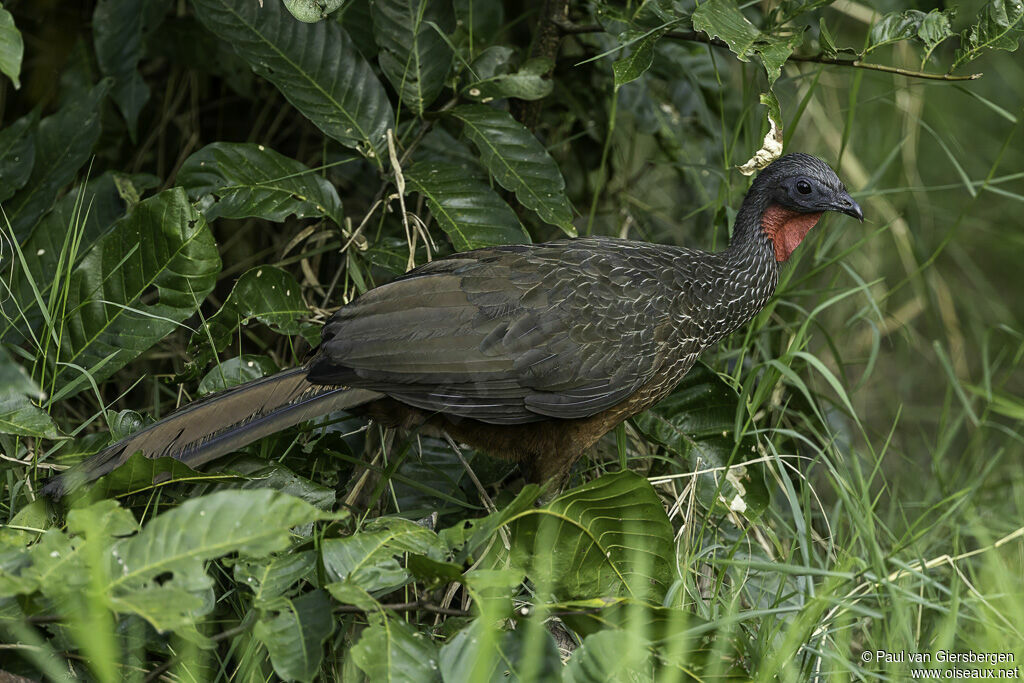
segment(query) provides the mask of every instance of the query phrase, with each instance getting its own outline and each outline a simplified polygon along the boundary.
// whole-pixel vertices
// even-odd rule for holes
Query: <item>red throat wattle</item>
[[[818,222],[822,212],[812,213],[802,213],[785,208],[777,204],[772,204],[762,213],[761,224],[763,232],[770,237],[774,245],[776,260],[781,263],[787,260],[809,231]]]

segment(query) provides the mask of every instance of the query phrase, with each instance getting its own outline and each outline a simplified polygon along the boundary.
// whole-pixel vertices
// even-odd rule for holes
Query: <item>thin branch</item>
[[[962,81],[975,80],[981,77],[982,73],[963,75],[940,74],[918,71],[862,61],[858,59],[846,60],[828,56],[822,53],[812,55],[791,55],[787,61],[816,63],[827,65],[842,66],[891,73],[913,78],[944,81]],[[701,32],[672,30],[665,33],[666,37],[681,40],[701,43],[720,48],[729,49],[728,45],[720,39],[710,37]],[[554,22],[563,35],[579,35],[605,32],[604,28],[597,24],[575,24],[567,20]]]
[[[462,617],[470,617],[475,615],[470,611],[452,608],[442,607],[421,601],[412,601],[403,603],[381,604],[380,609],[398,612],[426,611],[447,616]],[[340,605],[335,607],[333,611],[339,613],[364,613],[368,611],[373,611],[352,605]]]

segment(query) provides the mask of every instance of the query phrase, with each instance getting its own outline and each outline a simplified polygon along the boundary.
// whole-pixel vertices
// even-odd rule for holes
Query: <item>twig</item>
[[[562,37],[561,24],[567,20],[569,0],[544,0],[537,19],[532,50],[530,54],[530,58],[546,58],[553,65],[557,57],[560,42]],[[513,116],[528,129],[534,130],[540,122],[542,100],[531,100],[527,101],[512,99]]]
[[[381,609],[399,612],[426,611],[447,616],[464,617],[469,617],[474,615],[471,611],[453,608],[448,608],[435,605],[421,601],[413,601],[404,603],[382,604],[379,606]],[[341,605],[335,607],[333,611],[339,613],[364,613],[370,610],[353,605]]]
[[[816,63],[828,65],[842,66],[891,73],[913,78],[944,81],[962,81],[975,80],[981,77],[982,73],[963,75],[938,74],[867,62],[858,59],[846,60],[828,56],[820,52],[814,55],[791,55],[787,61]],[[665,33],[666,37],[681,40],[701,43],[720,48],[729,49],[728,44],[717,38],[713,38],[701,32],[672,30]],[[575,24],[567,20],[559,20],[554,22],[563,35],[576,35],[598,33],[604,33],[605,29],[597,24]]]

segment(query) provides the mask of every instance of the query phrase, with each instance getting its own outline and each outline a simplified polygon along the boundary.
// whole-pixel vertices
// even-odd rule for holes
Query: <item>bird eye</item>
[[[802,180],[796,184],[796,188],[799,193],[806,195],[811,193],[812,188],[809,182]]]

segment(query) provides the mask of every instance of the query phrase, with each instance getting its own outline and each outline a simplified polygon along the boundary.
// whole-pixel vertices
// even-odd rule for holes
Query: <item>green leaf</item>
[[[29,178],[35,159],[34,134],[33,128],[37,118],[34,112],[19,119],[0,131],[0,202],[4,202],[25,185]]]
[[[100,240],[75,269],[71,276],[63,320],[60,359],[88,371],[96,382],[104,379],[167,335],[194,312],[200,303],[213,288],[221,263],[213,238],[204,219],[191,205],[182,189],[172,188],[139,203]],[[57,384],[76,392],[86,385],[82,374],[66,365],[56,369]],[[140,299],[156,291],[157,301],[143,304]]]
[[[631,472],[625,471],[608,475],[566,492],[545,507],[521,512],[511,526],[513,537],[512,557],[543,595],[552,594],[559,599],[629,596],[660,602],[673,578],[669,560],[673,555],[673,531],[660,500],[647,480]]]
[[[212,316],[193,334],[190,345],[195,350],[203,349],[208,351],[211,340],[215,352],[219,353],[228,345],[239,325],[246,325],[254,318],[280,334],[291,335],[300,333],[298,319],[308,313],[299,284],[290,273],[274,266],[263,266],[248,270],[238,279],[221,308]]]
[[[56,426],[48,414],[24,396],[14,393],[0,393],[0,434],[8,434],[41,438],[55,438],[59,436]]]
[[[146,16],[145,5],[137,0],[99,0],[93,12],[93,33],[97,62],[102,73],[115,80],[110,94],[125,118],[131,138],[135,139],[139,113],[149,97],[149,89],[136,67],[143,53],[143,27]]]
[[[925,53],[922,62],[928,59],[931,53],[939,44],[952,35],[951,20],[956,16],[956,7],[948,10],[935,9],[927,13],[916,10],[910,10],[889,13],[873,25],[869,35],[869,44],[865,54],[881,46],[900,41],[913,39],[924,45]]]
[[[633,44],[632,51],[628,56],[616,60],[612,65],[614,77],[614,84],[616,88],[637,79],[647,71],[652,65],[654,56],[654,47],[664,32],[656,30]]]
[[[254,636],[267,647],[275,673],[284,680],[311,681],[317,675],[323,656],[323,643],[335,629],[326,592],[317,589],[292,600],[280,599],[273,606],[277,615],[264,614],[254,627]]]
[[[368,524],[365,530],[344,538],[328,539],[322,543],[322,557],[325,570],[332,581],[352,584],[367,592],[392,590],[405,584],[409,579],[409,573],[402,568],[395,557],[406,552],[420,553],[439,560],[441,555],[441,544],[435,533],[410,521],[398,518],[380,518]]]
[[[423,195],[435,219],[447,235],[456,251],[465,251],[492,245],[527,243],[531,240],[514,212],[490,186],[474,177],[471,171],[463,166],[442,162],[419,162],[404,173],[410,189]]]
[[[345,146],[358,148],[380,166],[386,130],[394,127],[394,114],[383,87],[342,27],[334,21],[305,24],[296,21],[279,1],[259,3],[246,0],[193,0],[197,16],[206,28],[231,45],[256,73],[273,83],[296,108],[327,135]]]
[[[300,476],[287,467],[277,462],[244,473],[247,479],[240,488],[247,489],[266,488],[288,494],[306,502],[324,511],[330,511],[334,507],[336,500],[336,493],[334,489],[315,482],[305,477]],[[265,462],[260,459],[256,462]]]
[[[803,42],[803,31],[786,35],[775,35],[763,33],[741,13],[735,0],[709,0],[700,5],[693,13],[692,20],[695,29],[705,32],[712,38],[717,36],[727,43],[729,47],[741,61],[749,61],[750,56],[756,53],[760,58],[768,76],[769,88],[778,79],[782,66],[796,47]]]
[[[23,40],[20,32],[15,25],[13,17],[10,12],[0,6],[0,71],[11,79],[16,89],[20,89],[20,83],[19,76],[24,50]]]
[[[197,392],[201,395],[205,395],[243,384],[246,382],[272,374],[278,369],[275,363],[268,356],[253,354],[243,354],[242,356],[234,357],[221,362],[207,373],[200,381]]]
[[[324,19],[343,5],[346,0],[283,0],[285,6],[293,16],[303,22],[314,23]]]
[[[696,475],[697,497],[705,509],[730,510],[744,514],[748,519],[756,519],[768,506],[770,497],[762,465],[742,465],[745,460],[758,457],[756,437],[748,433],[736,442],[735,426],[739,397],[716,373],[699,361],[670,395],[656,406],[636,418],[636,425],[644,436],[661,445],[681,459],[681,472],[704,472]]]
[[[477,618],[448,641],[440,650],[439,660],[442,678],[446,681],[487,681],[493,683],[503,683],[509,681],[548,681],[561,680],[562,666],[558,649],[550,633],[537,621],[520,622],[515,630],[504,631],[485,618]]]
[[[100,105],[110,86],[110,81],[104,81],[90,89],[84,97],[70,100],[56,113],[41,120],[35,135],[35,163],[25,187],[11,198],[4,207],[16,239],[22,241],[44,212],[49,209],[60,192],[72,179],[89,157],[100,133]]]
[[[108,589],[115,591],[132,587],[147,587],[154,577],[167,573],[173,574],[163,585],[173,584],[192,587],[209,585],[209,581],[204,568],[205,561],[234,552],[253,557],[262,557],[289,547],[291,537],[289,531],[292,527],[333,516],[291,496],[265,489],[247,491],[233,490],[219,492],[188,500],[178,507],[161,514],[148,523],[139,535],[117,542],[110,551],[111,579]]]
[[[434,28],[450,25],[452,21],[450,4],[428,0],[375,0],[371,4],[374,27],[374,37],[379,48],[378,60],[384,74],[399,94],[402,104],[414,112],[420,115],[439,95],[452,64],[453,54],[445,37]]]
[[[254,592],[254,602],[258,605],[285,595],[297,582],[307,577],[316,568],[317,554],[315,550],[292,552],[269,558],[255,559],[239,559],[233,567],[233,578],[239,584],[244,585]]]
[[[655,680],[655,669],[650,642],[634,631],[618,630],[607,630],[592,634],[584,638],[579,648],[574,651],[565,668],[562,678],[563,683],[600,683],[611,681]]]
[[[30,396],[38,400],[46,396],[38,386],[20,366],[16,364],[4,348],[0,346],[0,434],[14,434],[18,436],[34,436],[38,438],[55,438],[59,435],[56,426],[50,416],[31,401]]]
[[[10,356],[4,348],[0,346],[0,434],[9,434],[42,438],[58,438],[57,428],[48,414],[33,403],[29,397],[39,400],[45,395],[30,377]]]
[[[699,5],[692,14],[692,23],[695,30],[702,31],[713,38],[718,37],[722,39],[741,61],[748,61],[754,45],[761,37],[761,31],[742,14],[734,0],[708,0]]]
[[[960,33],[961,46],[957,51],[951,71],[968,62],[977,58],[987,49],[997,49],[1011,51],[1017,50],[1019,41],[1024,35],[1024,2],[1020,0],[991,0],[979,11],[977,23]]]
[[[208,481],[221,481],[226,478],[224,474],[198,472],[173,457],[147,458],[141,453],[133,453],[127,461],[86,488],[73,489],[68,497],[73,503],[79,499],[86,500],[128,493],[135,493],[153,488],[155,485],[182,480],[193,482]]]
[[[278,223],[293,213],[298,218],[317,216],[329,218],[339,226],[343,224],[342,206],[336,190],[326,179],[297,161],[258,144],[217,142],[206,146],[186,159],[178,174],[177,183],[185,188],[209,221],[220,217],[235,218],[258,217]]]
[[[351,655],[356,665],[375,683],[416,681],[424,683],[441,680],[438,665],[438,650],[435,643],[401,619],[375,618],[376,622],[362,632],[359,641],[351,648]]]
[[[572,211],[565,193],[565,183],[556,163],[532,133],[519,123],[507,112],[480,104],[468,104],[454,108],[451,114],[465,124],[464,135],[471,140],[480,152],[482,161],[500,185],[506,189],[515,192],[518,201],[527,208],[532,210],[547,223],[561,227],[569,236],[577,234],[572,224]]]
[[[472,64],[467,74],[471,77],[469,83],[461,88],[460,94],[479,102],[488,102],[492,100],[512,97],[523,100],[535,100],[543,98],[550,94],[553,88],[553,80],[544,77],[554,66],[552,60],[542,57],[530,58],[515,73],[508,73],[508,60],[512,53],[512,49],[502,46],[491,46],[481,53]]]

